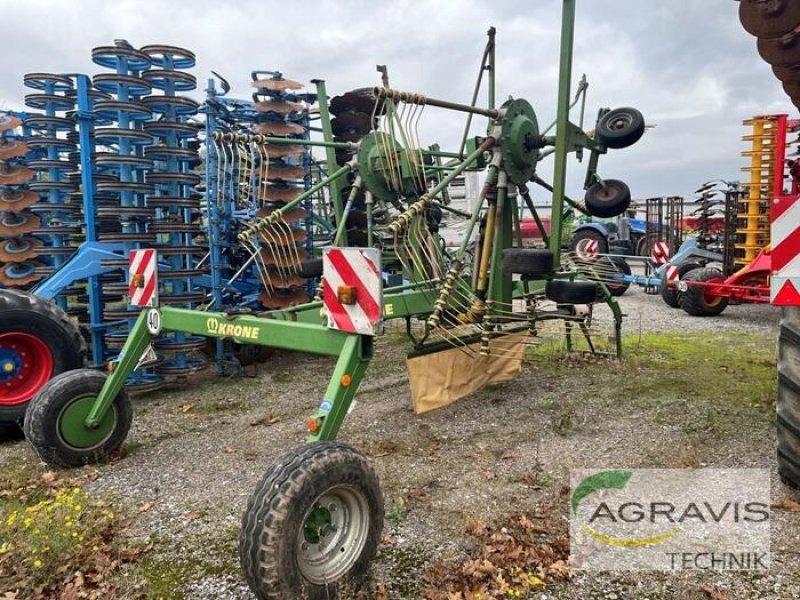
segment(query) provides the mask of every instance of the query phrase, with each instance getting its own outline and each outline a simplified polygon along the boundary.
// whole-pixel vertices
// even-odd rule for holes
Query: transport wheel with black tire
[[[715,268],[700,268],[689,271],[682,279],[688,283],[688,287],[684,293],[680,303],[681,308],[690,315],[703,317],[716,316],[723,312],[728,304],[728,298],[712,293],[710,284],[724,282],[724,277],[721,271]],[[692,285],[691,281],[696,282],[705,285]]]
[[[502,260],[503,270],[505,274],[518,274],[526,276],[545,276],[553,273],[554,259],[553,253],[549,250],[522,248],[508,248],[503,250]]]
[[[596,183],[587,189],[584,199],[586,208],[590,215],[600,218],[610,218],[615,217],[621,214],[630,206],[631,200],[631,193],[629,188],[624,182],[613,179],[606,179],[602,184]]]
[[[240,563],[249,586],[259,600],[274,600],[290,598],[324,599],[337,597],[337,590],[357,588],[376,553],[383,527],[384,513],[383,495],[377,475],[361,453],[343,443],[326,441],[310,444],[287,453],[266,472],[250,498],[243,517],[239,540]]]
[[[597,284],[589,281],[572,281],[555,279],[547,282],[545,289],[545,296],[558,304],[589,304],[597,301]]]
[[[78,369],[59,375],[46,384],[33,399],[29,405],[24,424],[25,435],[41,459],[52,466],[70,468],[103,461],[112,456],[121,446],[128,434],[133,417],[131,404],[125,391],[121,390],[96,428],[86,427],[85,421],[106,380],[106,374],[90,369]]]
[[[645,129],[645,120],[641,112],[634,108],[628,107],[621,107],[608,112],[599,119],[596,126],[597,139],[608,148],[619,149],[628,147],[636,143],[643,136]]]
[[[669,306],[673,308],[679,308],[684,294],[678,290],[677,285],[668,286],[666,280],[666,273],[662,277],[659,289],[663,301]],[[678,266],[679,279],[683,279],[686,274],[693,270],[702,268],[702,265],[695,263],[685,263]]]

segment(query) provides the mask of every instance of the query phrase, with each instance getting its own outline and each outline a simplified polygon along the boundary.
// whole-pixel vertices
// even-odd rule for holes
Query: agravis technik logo
[[[573,472],[570,502],[571,562],[578,569],[625,570],[645,569],[754,570],[767,568],[769,561],[770,514],[769,509],[769,472],[757,469],[611,469]]]

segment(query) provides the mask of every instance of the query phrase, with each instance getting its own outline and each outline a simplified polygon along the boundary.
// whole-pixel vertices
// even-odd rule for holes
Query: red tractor
[[[784,155],[776,170],[770,214],[771,226],[771,251],[767,255],[770,264],[763,263],[769,278],[770,302],[783,308],[779,339],[778,362],[777,437],[778,471],[783,483],[800,489],[800,193],[800,168],[796,161],[787,161]],[[744,0],[740,3],[739,14],[743,27],[758,39],[757,46],[759,54],[769,63],[795,106],[800,108],[800,0]],[[712,293],[716,291],[712,285],[704,288]]]

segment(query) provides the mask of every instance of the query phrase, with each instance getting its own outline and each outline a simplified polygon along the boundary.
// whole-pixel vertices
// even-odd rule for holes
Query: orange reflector
[[[352,286],[342,285],[337,287],[337,298],[340,303],[344,305],[354,305],[356,302],[357,289]]]
[[[319,421],[318,423],[317,419],[312,417],[307,420],[307,427],[309,432],[314,433],[318,431],[320,426]]]
[[[341,385],[344,387],[348,387],[352,382],[352,378],[350,374],[344,374],[341,378]]]
[[[145,288],[145,278],[143,274],[131,274],[131,282],[133,286],[140,288]]]
[[[107,364],[106,369],[108,373],[113,373],[115,366],[116,363],[113,361],[109,361]]]

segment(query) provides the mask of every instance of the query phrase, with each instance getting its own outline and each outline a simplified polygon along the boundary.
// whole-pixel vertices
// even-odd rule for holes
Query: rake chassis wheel
[[[250,588],[260,600],[275,600],[287,598],[334,598],[346,581],[356,583],[365,573],[377,550],[383,525],[384,506],[382,493],[377,476],[362,454],[347,445],[335,442],[319,442],[296,449],[286,454],[266,472],[250,499],[243,517],[239,541],[240,562]]]

